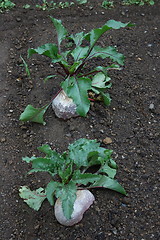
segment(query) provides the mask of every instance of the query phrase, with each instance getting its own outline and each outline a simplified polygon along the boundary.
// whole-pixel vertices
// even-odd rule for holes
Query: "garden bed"
[[[1,135],[2,155],[0,164],[1,170],[1,235],[3,240],[29,240],[60,239],[113,240],[119,239],[126,240],[159,239],[158,213],[159,147],[159,132],[158,123],[160,111],[159,104],[159,75],[160,55],[159,40],[160,36],[158,26],[160,4],[156,0],[154,6],[123,6],[117,3],[114,9],[108,10],[104,9],[94,1],[78,7],[74,5],[69,8],[53,10],[49,12],[37,10],[33,5],[34,1],[20,0],[11,11],[0,14],[0,48],[1,56],[0,63],[1,69],[0,73],[1,89],[1,121],[2,131]],[[110,19],[114,19],[118,21],[135,23],[134,27],[109,32],[102,37],[101,44],[116,46],[120,52],[124,54],[126,58],[124,68],[120,71],[109,71],[113,88],[108,90],[112,99],[111,105],[107,107],[98,102],[93,104],[86,118],[78,117],[66,121],[58,119],[50,106],[45,116],[46,126],[34,123],[24,123],[19,121],[19,117],[26,105],[32,103],[35,107],[42,106],[43,102],[50,100],[59,89],[60,80],[57,78],[48,80],[45,85],[43,79],[48,75],[55,74],[58,68],[50,66],[50,60],[36,55],[28,60],[27,55],[28,48],[34,48],[46,43],[55,42],[56,34],[49,17],[49,15],[62,20],[67,29],[72,33],[83,31],[87,32],[94,28],[100,27]],[[37,212],[31,209],[19,198],[18,190],[21,185],[28,185],[32,190],[48,182],[46,175],[42,173],[30,176],[25,175],[30,168],[21,158],[25,156],[37,155],[36,148],[46,143],[59,152],[65,151],[68,145],[80,138],[97,139],[103,147],[114,150],[113,157],[119,167],[117,177],[118,181],[126,190],[129,196],[125,197],[120,194],[109,190],[91,190],[96,200],[89,210],[85,213],[82,222],[72,227],[63,227],[56,221],[53,210],[48,202],[44,202],[43,207]],[[27,61],[31,74],[31,79],[26,75],[20,55]],[[103,61],[99,59],[89,64],[100,65]],[[29,9],[22,8],[26,3],[32,5]]]

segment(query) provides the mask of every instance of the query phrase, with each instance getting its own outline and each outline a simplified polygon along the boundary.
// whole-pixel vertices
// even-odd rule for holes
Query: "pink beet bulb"
[[[57,199],[57,200],[54,207],[55,212],[55,216],[58,222],[63,225],[66,226],[72,226],[76,224],[82,220],[84,212],[92,205],[95,199],[94,195],[88,190],[78,190],[76,194],[77,196],[77,197],[74,204],[74,208],[73,212],[71,216],[71,219],[68,220],[64,215],[62,207],[62,204],[60,199]]]

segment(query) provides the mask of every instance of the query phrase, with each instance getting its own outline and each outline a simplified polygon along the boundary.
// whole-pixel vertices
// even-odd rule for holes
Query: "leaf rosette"
[[[56,72],[63,78],[61,83],[61,87],[70,99],[71,98],[76,106],[76,111],[78,115],[82,116],[86,116],[90,108],[90,100],[88,95],[89,91],[92,91],[100,96],[105,105],[109,105],[111,101],[110,95],[107,91],[111,86],[110,80],[111,80],[108,74],[108,70],[115,69],[120,70],[124,63],[124,58],[123,54],[119,53],[116,48],[111,46],[103,47],[97,44],[98,40],[102,37],[103,34],[110,30],[119,30],[117,29],[133,26],[132,24],[128,23],[123,23],[118,21],[112,20],[107,21],[101,28],[93,29],[87,33],[81,32],[74,34],[69,35],[67,29],[63,25],[61,21],[55,18],[50,17],[53,24],[56,30],[57,34],[57,44],[53,43],[48,43],[41,46],[37,48],[32,48],[28,50],[28,58],[35,54],[43,55],[50,58],[52,64],[57,64],[61,67],[61,71]],[[52,100],[46,107],[39,108],[35,108],[31,105],[28,105],[20,117],[20,121],[30,121],[44,124],[43,116],[49,106],[53,100],[53,97]],[[99,58],[103,60],[108,58],[113,64],[106,66],[97,66],[92,70],[88,70],[90,62],[93,58]],[[53,79],[57,74],[47,76],[44,81],[45,82],[50,79]],[[63,47],[70,44],[72,46],[68,49]],[[38,113],[38,118],[36,112],[36,118],[35,115],[36,110]]]
[[[45,188],[40,188],[32,192],[27,186],[22,186],[19,191],[19,194],[30,207],[36,210],[39,210],[43,201],[47,199],[52,207],[54,204],[54,199],[59,198],[62,203],[63,212],[66,219],[70,219],[72,214],[73,210],[74,203],[76,199],[76,194],[77,190],[81,189],[100,188],[107,188],[118,192],[122,194],[126,194],[124,189],[114,178],[116,174],[117,168],[115,161],[111,158],[112,150],[107,149],[100,147],[100,144],[95,140],[90,140],[82,138],[69,145],[68,149],[65,153],[60,154],[55,151],[51,149],[49,145],[43,145],[37,149],[45,155],[45,157],[24,157],[22,160],[32,164],[32,168],[28,173],[41,172],[46,172],[51,175],[51,179]],[[90,170],[94,168],[94,173]]]

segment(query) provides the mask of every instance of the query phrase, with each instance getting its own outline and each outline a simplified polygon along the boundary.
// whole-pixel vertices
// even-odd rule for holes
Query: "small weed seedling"
[[[22,7],[25,9],[29,9],[31,6],[32,5],[26,4]]]
[[[39,188],[35,191],[31,191],[29,187],[25,186],[21,186],[19,190],[20,197],[32,208],[38,211],[40,208],[43,201],[47,199],[52,207],[54,204],[54,198],[57,198],[62,204],[62,208],[65,220],[71,220],[74,209],[74,202],[75,204],[77,190],[81,190],[95,188],[107,188],[118,192],[122,194],[126,195],[124,188],[114,179],[117,170],[117,166],[115,162],[111,157],[112,151],[101,147],[99,143],[95,140],[90,140],[82,138],[69,145],[67,152],[60,154],[55,151],[51,149],[49,145],[44,145],[38,148],[38,150],[46,155],[45,157],[24,157],[22,160],[32,164],[32,170],[29,171],[29,174],[36,172],[46,172],[50,174],[51,180],[45,188]],[[85,205],[85,202],[82,203]]]
[[[25,70],[26,73],[29,79],[31,79],[31,76],[30,71],[28,65],[22,56],[20,56],[21,60],[22,60],[23,64],[19,66],[24,66]]]
[[[4,11],[12,9],[15,5],[14,3],[8,0],[0,0],[0,12],[2,13]]]
[[[106,9],[109,9],[114,8],[114,2],[112,1],[108,1],[104,0],[102,3],[102,7]]]
[[[49,1],[43,0],[43,3],[41,5],[37,4],[36,7],[40,9],[45,11],[46,10],[50,11],[51,10],[59,8],[63,8],[61,9],[65,8],[70,7],[75,3],[73,2],[69,2],[65,1],[67,2],[62,2],[56,3],[53,1],[47,2]]]
[[[154,0],[123,0],[123,5],[138,5],[143,6],[145,4],[154,5]]]
[[[90,106],[90,100],[88,95],[89,91],[91,91],[100,96],[105,105],[110,105],[111,99],[108,93],[106,93],[106,89],[111,88],[110,78],[108,75],[108,69],[121,69],[119,65],[124,65],[124,56],[120,53],[118,53],[115,47],[107,46],[109,47],[102,47],[96,43],[105,32],[111,29],[118,29],[133,25],[129,23],[122,23],[114,20],[110,20],[100,28],[94,29],[87,33],[82,32],[75,34],[68,35],[67,31],[63,25],[62,25],[61,21],[51,17],[51,19],[57,32],[57,40],[58,44],[48,43],[37,48],[32,48],[28,50],[28,57],[31,57],[35,53],[46,56],[50,58],[52,63],[57,64],[61,67],[61,72],[59,69],[58,73],[64,80],[61,84],[61,88],[64,92],[68,98],[72,100],[76,106],[76,113],[81,116],[85,116],[89,110]],[[49,103],[41,108],[35,108],[31,105],[28,105],[20,117],[20,120],[25,121],[29,121],[36,122],[44,124],[43,115],[53,100]],[[97,66],[91,70],[86,67],[87,63],[89,64],[93,58],[99,58],[104,59],[108,58],[113,61],[114,64],[107,66]],[[61,44],[64,39],[72,43],[72,48],[63,50]],[[45,81],[54,76],[54,75],[46,77]],[[68,44],[66,42],[65,46]]]
[[[75,4],[73,1],[69,2],[70,1],[61,2],[61,1],[58,3],[53,2],[55,1],[51,1],[43,0],[43,3],[41,5],[37,4],[36,7],[40,9],[45,11],[45,10],[49,11],[54,9],[61,8],[61,9],[70,7]],[[78,4],[82,4],[87,3],[87,0],[75,0]]]

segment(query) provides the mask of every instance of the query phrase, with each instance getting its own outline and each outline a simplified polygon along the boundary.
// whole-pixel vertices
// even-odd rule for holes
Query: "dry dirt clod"
[[[107,144],[111,144],[112,143],[112,139],[108,137],[104,138],[106,139],[103,139],[103,143],[107,145]]]

